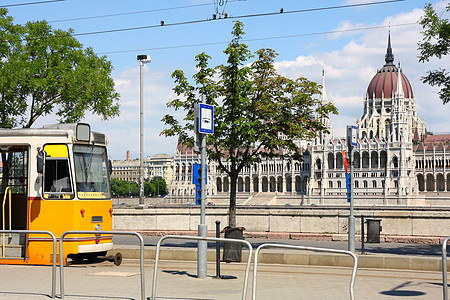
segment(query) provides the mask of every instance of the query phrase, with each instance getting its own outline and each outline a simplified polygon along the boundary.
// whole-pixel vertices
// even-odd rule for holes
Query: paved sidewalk
[[[257,299],[349,299],[350,268],[313,266],[271,265],[260,265],[258,269],[257,284]],[[245,266],[241,263],[222,264],[222,275],[236,276],[236,279],[200,279],[196,278],[196,262],[162,261],[158,270],[157,299],[207,300],[212,299],[241,299]],[[107,299],[111,300],[128,299],[140,299],[139,263],[135,260],[125,260],[119,268],[108,262],[72,265],[65,268],[65,299]],[[442,299],[442,284],[440,272],[373,269],[360,268],[357,273],[354,290],[356,299],[401,299],[414,296],[414,299]],[[51,291],[51,268],[47,266],[14,266],[0,265],[0,299],[37,299],[49,299]],[[145,280],[146,298],[150,300],[153,269],[153,261],[145,260]],[[247,292],[247,299],[251,299],[252,280],[250,276]],[[208,275],[215,275],[214,264],[208,264]],[[56,293],[59,297],[59,279]]]

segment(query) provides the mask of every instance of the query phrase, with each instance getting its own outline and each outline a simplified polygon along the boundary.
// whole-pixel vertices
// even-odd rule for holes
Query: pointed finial
[[[326,103],[327,101],[326,90],[325,85],[324,72],[324,68],[322,71],[322,86],[321,97],[321,101],[322,103]]]
[[[387,65],[393,65],[394,57],[392,50],[391,44],[390,33],[390,29],[389,31],[388,38],[388,42],[387,51],[385,57],[386,66]]]
[[[395,96],[399,98],[404,98],[404,94],[402,80],[402,75],[400,67],[398,68],[397,79],[397,84]]]

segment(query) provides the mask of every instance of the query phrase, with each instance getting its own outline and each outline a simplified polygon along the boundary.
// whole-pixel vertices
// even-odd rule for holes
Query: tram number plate
[[[92,216],[91,219],[91,223],[99,223],[103,222],[103,216]]]

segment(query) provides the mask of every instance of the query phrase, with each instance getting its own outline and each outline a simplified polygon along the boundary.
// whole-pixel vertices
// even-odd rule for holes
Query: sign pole
[[[207,237],[207,225],[205,222],[205,214],[206,182],[206,169],[205,171],[206,163],[206,134],[200,134],[201,138],[201,177],[200,179],[201,183],[200,187],[201,199],[201,204],[200,202],[201,210],[200,223],[198,226],[198,237]],[[197,270],[198,278],[207,278],[207,242],[204,240],[199,240],[198,243],[198,263]]]
[[[350,154],[350,166],[351,170],[350,175],[350,212],[348,222],[348,251],[355,253],[355,226],[354,205],[354,179],[353,181],[354,175],[354,147],[356,147],[358,142],[357,137],[357,132],[358,128],[355,126],[347,126],[347,141],[348,151]]]
[[[201,206],[200,223],[198,226],[198,237],[207,237],[207,225],[205,221],[206,187],[206,178],[207,174],[206,165],[206,146],[207,134],[212,134],[214,129],[213,106],[202,103],[195,106],[194,113],[194,117],[196,124],[195,128],[197,136],[200,138],[201,162],[200,194]],[[198,278],[207,278],[207,244],[206,240],[200,240],[198,243],[198,257],[197,274]],[[204,102],[204,96],[202,96],[202,102]]]
[[[354,153],[353,146],[350,151],[351,155],[351,159],[350,166],[351,170],[350,177],[350,211],[349,220],[348,241],[348,250],[353,253],[355,253],[355,226],[354,205],[354,199],[353,195],[354,183],[353,177],[354,179]]]

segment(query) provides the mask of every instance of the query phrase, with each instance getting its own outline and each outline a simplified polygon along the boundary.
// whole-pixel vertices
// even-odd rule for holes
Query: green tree
[[[236,190],[238,176],[242,169],[260,161],[264,158],[283,157],[281,158],[301,160],[302,154],[295,140],[303,138],[310,139],[316,136],[319,131],[325,129],[321,119],[326,117],[331,113],[338,113],[332,104],[321,105],[316,95],[320,93],[318,84],[301,77],[294,80],[278,75],[274,67],[275,51],[270,49],[260,49],[253,55],[245,44],[241,42],[244,32],[242,23],[238,21],[234,23],[232,33],[233,39],[224,51],[227,57],[227,63],[213,68],[207,66],[211,57],[203,52],[195,57],[197,72],[193,75],[194,85],[190,84],[183,71],[175,70],[172,75],[175,81],[174,91],[179,98],[168,102],[167,106],[178,110],[182,109],[187,113],[181,122],[171,115],[166,115],[162,120],[168,128],[161,133],[166,136],[179,136],[180,142],[192,148],[194,141],[193,132],[194,104],[200,102],[200,95],[204,96],[206,104],[215,105],[214,118],[214,134],[207,136],[207,154],[209,159],[218,163],[218,168],[227,174],[230,180],[229,226],[236,227]]]
[[[138,196],[139,194],[139,185],[135,182],[128,182],[123,180],[119,180],[112,177],[111,182],[111,190],[113,194],[114,195],[120,197]]]
[[[420,51],[419,60],[421,62],[428,62],[433,57],[440,59],[445,58],[450,52],[450,23],[448,19],[442,18],[435,11],[431,4],[426,4],[424,10],[425,14],[419,21],[423,28],[423,39],[418,45],[418,50]],[[439,95],[444,104],[448,103],[450,100],[450,74],[444,68],[439,68],[439,70],[431,70],[427,72],[428,76],[422,77],[422,81],[431,85],[440,87]],[[450,12],[450,4],[448,4],[445,11]]]
[[[0,127],[4,128],[13,127],[31,127],[39,117],[54,113],[59,117],[60,122],[76,122],[82,119],[87,110],[106,119],[119,115],[118,94],[114,89],[114,82],[110,76],[113,69],[111,62],[107,60],[105,56],[100,57],[95,54],[92,48],[83,49],[83,45],[71,36],[72,30],[65,31],[52,28],[46,21],[29,22],[24,25],[15,25],[5,9],[0,9],[0,108],[2,112],[0,116]]]
[[[165,181],[163,178],[157,177],[159,178],[152,178],[149,182],[145,182],[144,185],[144,194],[147,196],[151,196],[153,197],[161,195],[166,195],[167,193],[167,186]]]

